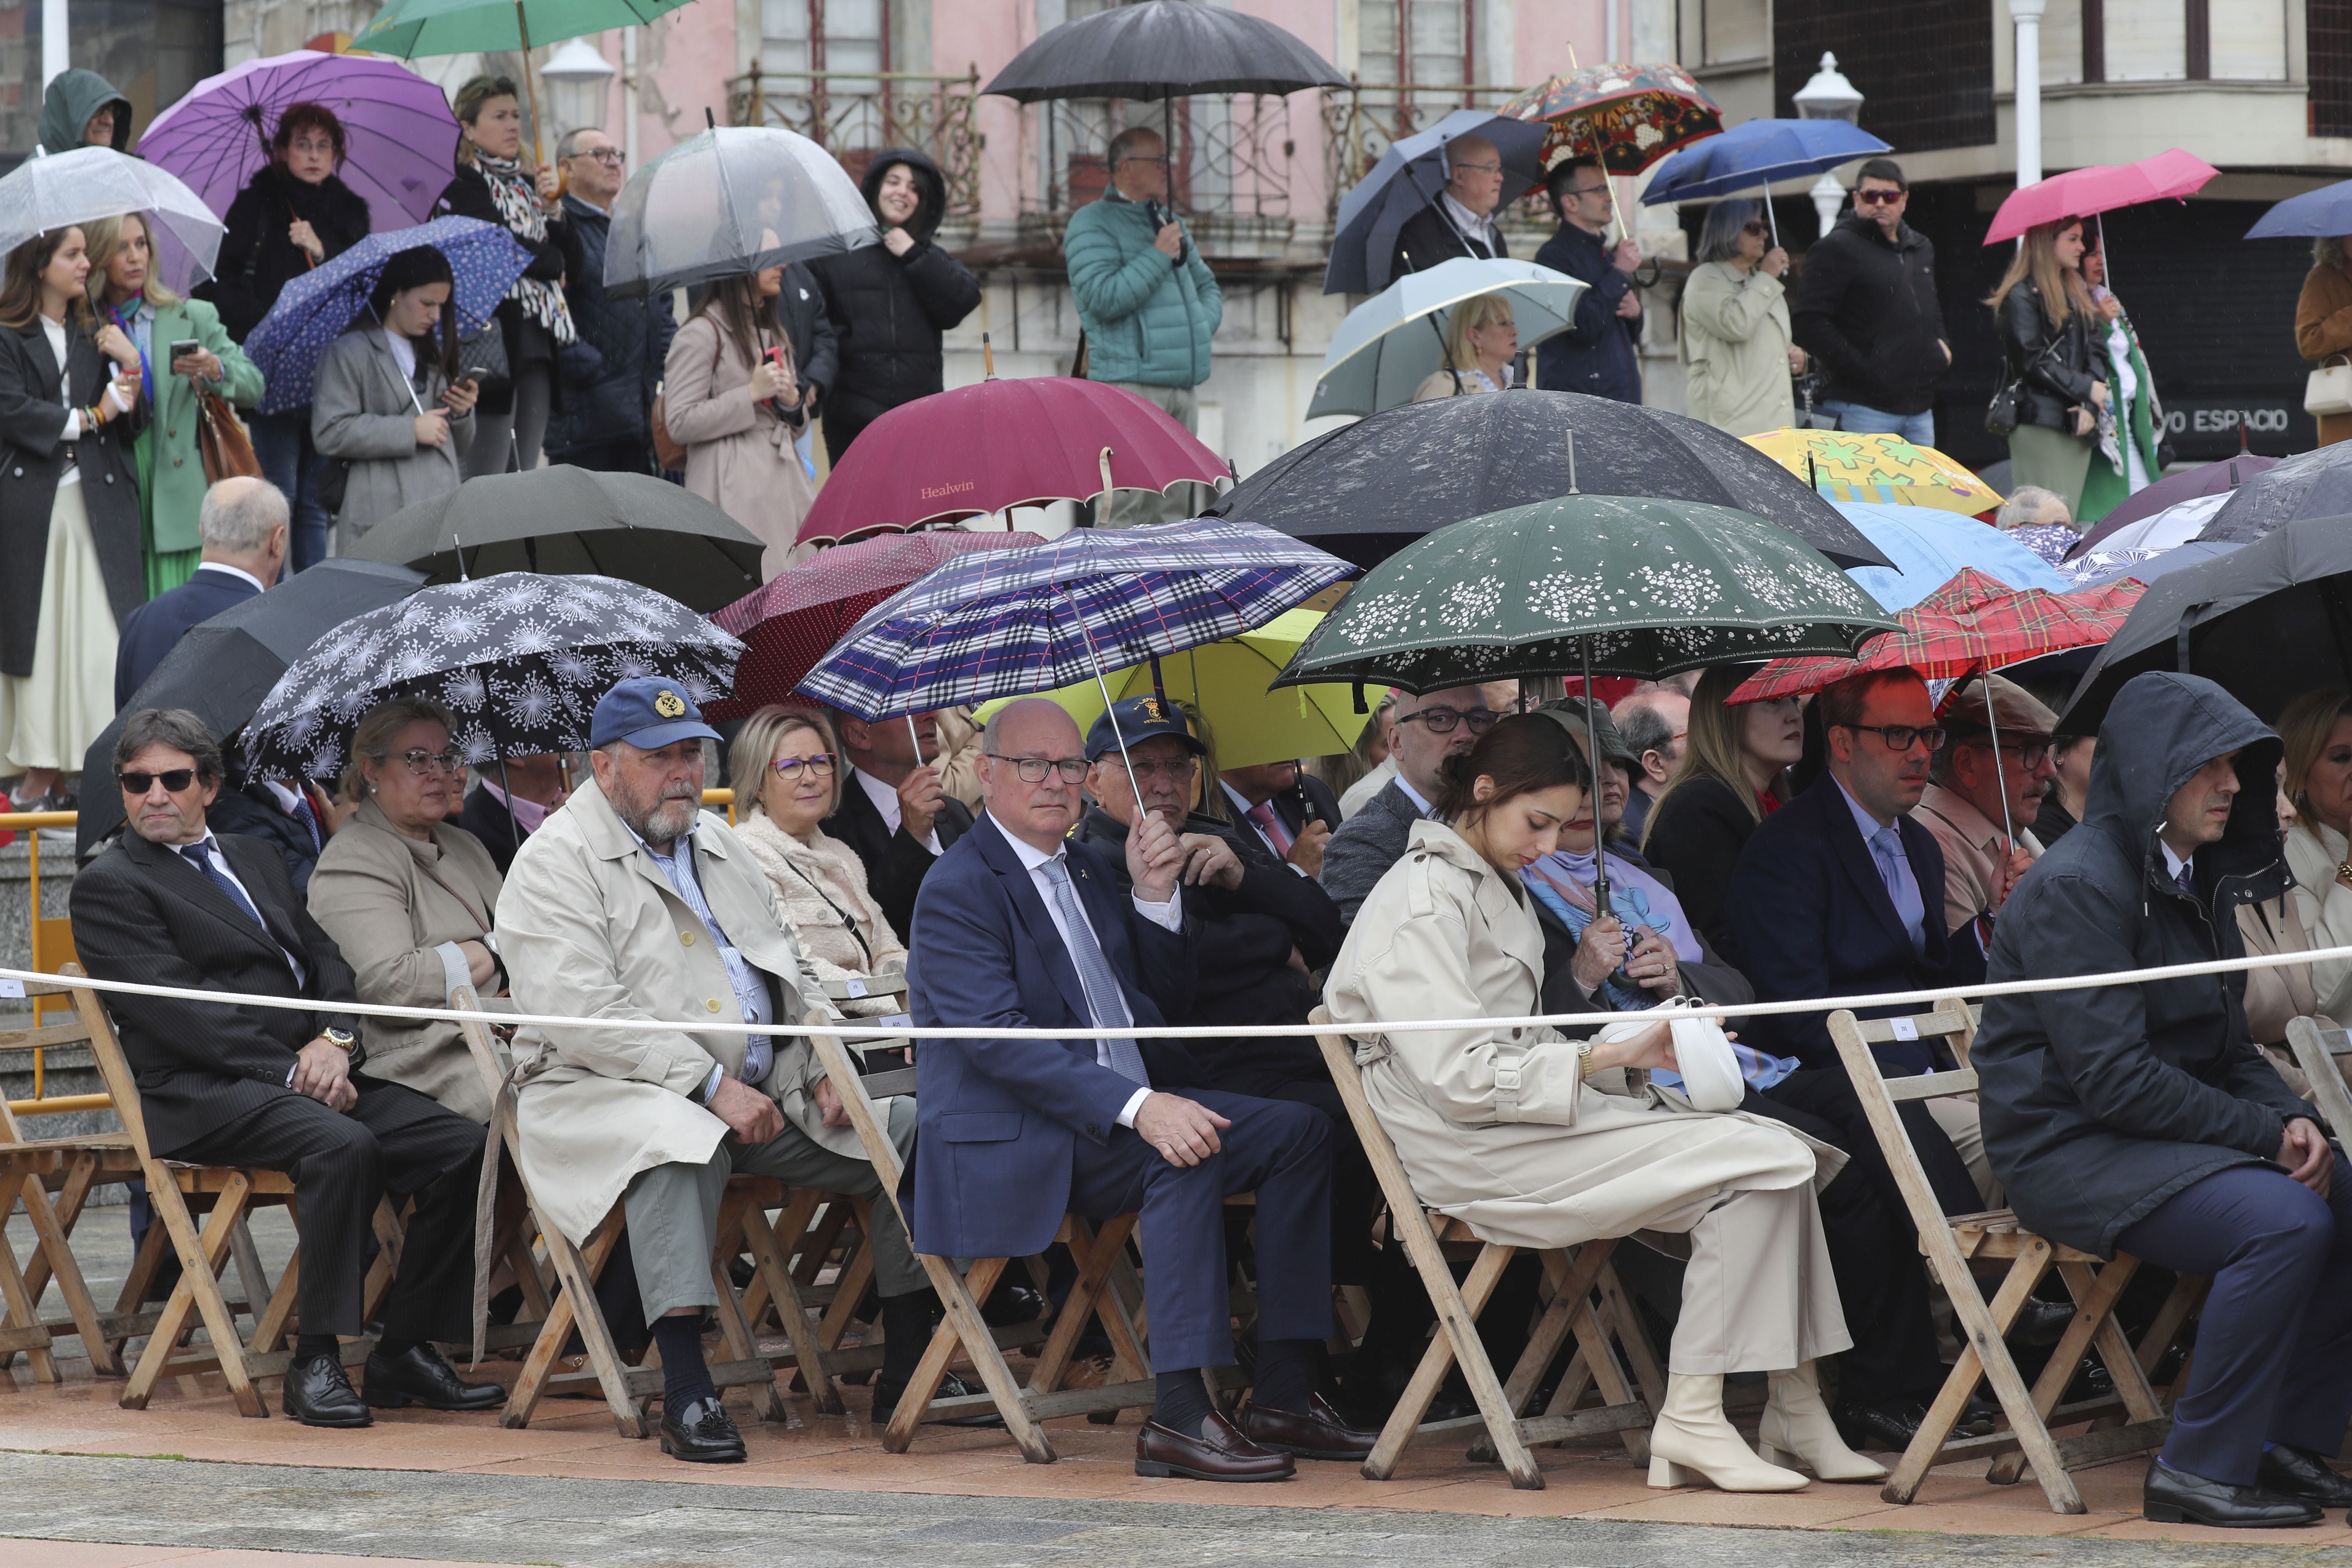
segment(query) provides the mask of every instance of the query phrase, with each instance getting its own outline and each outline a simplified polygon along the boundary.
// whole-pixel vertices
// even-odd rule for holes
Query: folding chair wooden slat
[[[2322,1032],[2311,1018],[2298,1016],[2289,1023],[2288,1033],[2289,1048],[2311,1086],[2312,1096],[2325,1121],[2340,1140],[2352,1139],[2352,1092],[2347,1090],[2336,1057],[2352,1057],[2352,1031],[2337,1028]]]

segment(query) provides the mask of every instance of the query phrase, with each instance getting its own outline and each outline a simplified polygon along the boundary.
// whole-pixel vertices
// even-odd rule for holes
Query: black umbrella
[[[2294,521],[2220,558],[2168,573],[2152,584],[2077,688],[2061,724],[2062,733],[2093,733],[2122,684],[2140,673],[2162,670],[2189,672],[2214,679],[2263,719],[2273,720],[2296,697],[2321,685],[2352,686],[2352,516]]]
[[[2286,458],[2242,481],[2197,537],[2200,541],[2244,542],[2257,540],[2291,521],[2352,514],[2352,444],[2339,443]]]
[[[415,595],[425,580],[421,573],[401,566],[337,558],[320,563],[266,593],[244,601],[187,632],[87,751],[82,767],[85,782],[77,827],[78,853],[86,854],[123,822],[119,793],[110,787],[112,750],[127,714],[147,709],[182,709],[195,712],[216,740],[226,741],[242,728],[285,671],[320,640],[357,616]]]
[[[1781,527],[1842,566],[1894,564],[1822,497],[1757,449],[1699,421],[1658,410],[1571,393],[1516,391],[1401,405],[1341,427],[1276,458],[1212,505],[1209,513],[1260,522],[1369,568],[1429,531],[1464,519],[1574,493],[1707,502],[1747,511]]]
[[[690,491],[647,474],[602,472],[559,464],[537,470],[479,477],[444,495],[404,508],[367,531],[352,549],[358,558],[414,565],[438,584],[513,571],[606,576],[646,586],[700,613],[713,612],[760,586],[763,542],[730,515]]]

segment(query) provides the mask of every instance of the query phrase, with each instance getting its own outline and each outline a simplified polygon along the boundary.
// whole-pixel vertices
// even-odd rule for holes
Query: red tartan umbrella
[[[867,611],[940,565],[971,551],[1025,547],[1042,542],[1029,532],[982,532],[940,530],[910,534],[892,534],[826,549],[712,616],[711,620],[744,641],[748,649],[737,665],[733,694],[703,706],[706,715],[718,720],[746,716],[766,703],[787,701],[812,668]]]
[[[1745,703],[1813,693],[1853,674],[1909,668],[1927,679],[1955,679],[2066,649],[2105,643],[2119,630],[2147,585],[2128,577],[2093,590],[2069,594],[2011,587],[1972,568],[1965,568],[1928,597],[1895,616],[1905,630],[1880,636],[1864,646],[1858,658],[1806,658],[1773,660],[1737,689],[1727,700]]]

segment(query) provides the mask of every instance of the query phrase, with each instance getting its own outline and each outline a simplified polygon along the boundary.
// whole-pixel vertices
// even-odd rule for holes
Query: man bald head
[[[1486,217],[1499,205],[1505,175],[1498,149],[1490,142],[1475,135],[1465,135],[1446,143],[1445,153],[1448,170],[1447,190],[1454,199],[1476,216]]]
[[[1045,698],[1023,698],[998,710],[982,731],[982,756],[976,766],[987,810],[1005,832],[1044,852],[1055,848],[1076,823],[1085,808],[1081,785],[1088,769],[1077,724],[1062,706]]]

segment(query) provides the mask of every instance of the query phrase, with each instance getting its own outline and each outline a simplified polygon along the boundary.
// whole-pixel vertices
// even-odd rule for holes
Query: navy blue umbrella
[[[1889,152],[1890,144],[1840,120],[1760,119],[1746,121],[1672,155],[1659,166],[1641,198],[1643,205],[1713,198],[1769,185],[1773,182],[1823,173],[1844,163]]]
[[[2282,201],[2269,209],[2243,237],[2249,238],[2338,236],[2352,234],[2352,180],[2326,185]]]
[[[1444,151],[1446,143],[1468,134],[1481,137],[1496,146],[1505,173],[1500,205],[1515,201],[1545,177],[1540,154],[1548,126],[1470,109],[1454,110],[1430,129],[1393,142],[1370,174],[1350,189],[1339,206],[1324,292],[1380,293],[1392,281],[1390,271],[1397,236],[1405,222],[1437,200],[1448,179]]]

